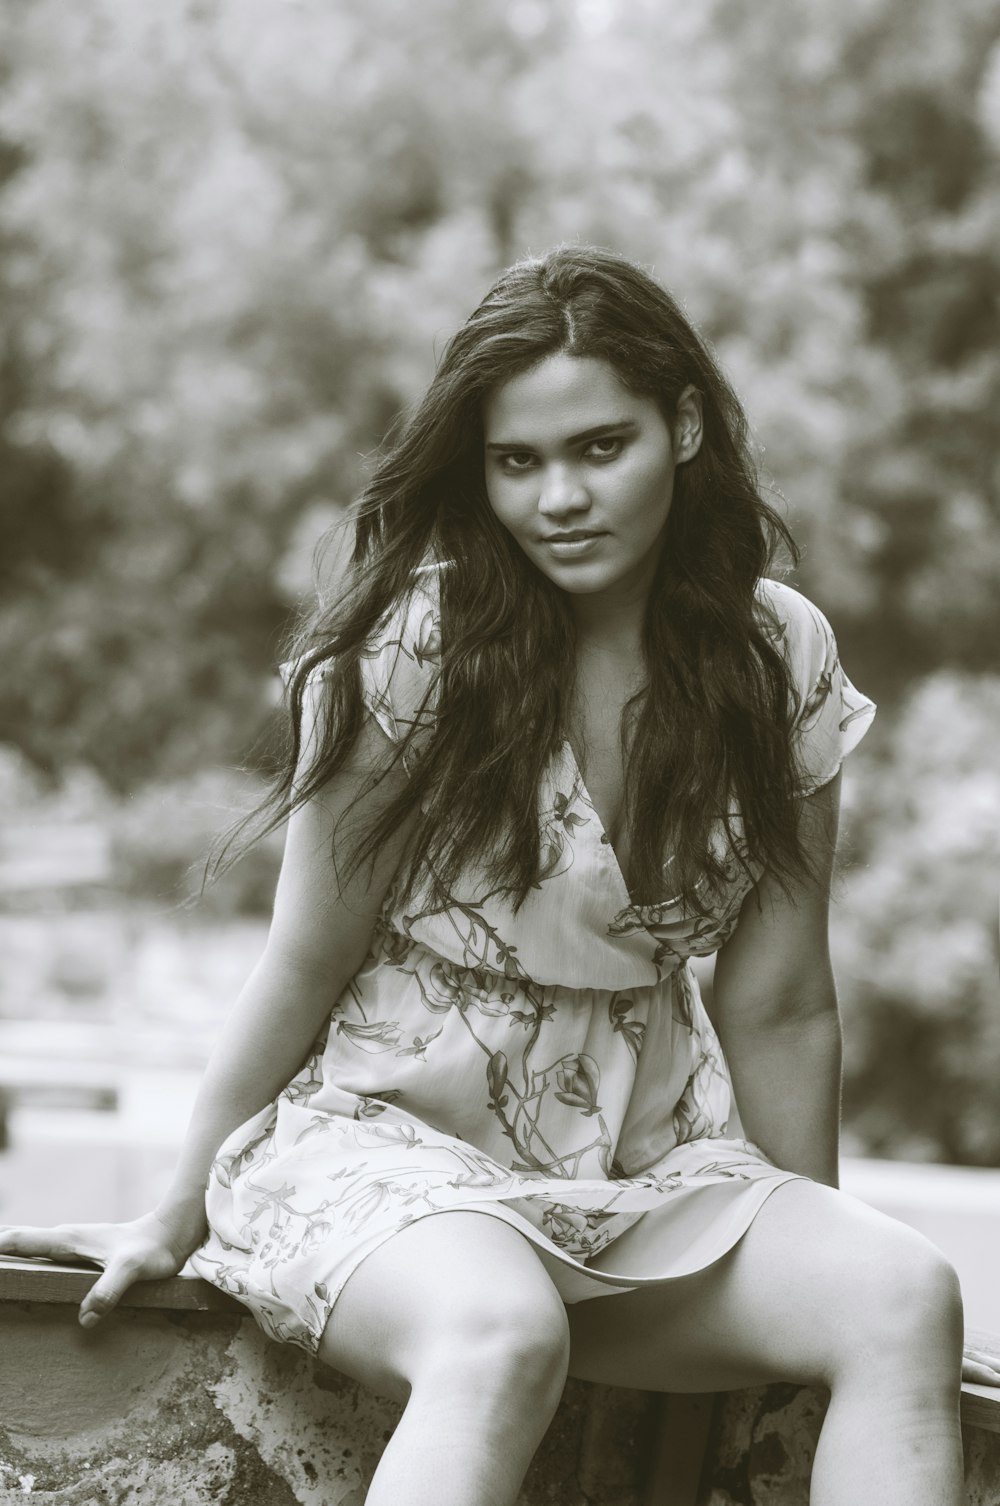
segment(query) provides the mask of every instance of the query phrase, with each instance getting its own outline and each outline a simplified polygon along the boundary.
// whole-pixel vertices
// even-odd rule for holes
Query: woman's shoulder
[[[824,613],[804,594],[783,582],[764,578],[758,584],[756,595],[761,615],[761,625],[786,661],[798,704],[792,727],[793,750],[798,770],[799,794],[810,794],[834,777],[844,758],[862,739],[876,714],[876,704],[854,685],[842,668],[834,632]]]
[[[438,561],[415,567],[405,588],[384,610],[374,630],[362,647],[360,655],[363,674],[366,666],[378,666],[376,673],[385,672],[387,678],[400,659],[413,662],[422,670],[438,660],[440,643],[440,573],[444,566]],[[307,684],[314,685],[331,676],[335,668],[332,658],[323,657],[310,669]],[[277,671],[286,685],[309,655],[301,653],[280,663]]]
[[[384,732],[395,741],[400,741],[414,728],[426,729],[431,724],[441,656],[440,601],[440,579],[447,562],[427,561],[414,569],[405,591],[392,603],[362,651],[360,662],[363,698]]]
[[[440,655],[441,575],[446,566],[445,562],[433,561],[417,566],[412,573],[406,590],[391,603],[365,647],[363,656],[367,659],[391,659],[393,663],[400,658],[411,660],[421,669],[432,663],[436,666]]]
[[[813,685],[824,671],[829,672],[837,656],[836,640],[830,623],[820,608],[799,590],[783,581],[762,576],[755,589],[755,597],[758,608],[758,619],[763,630],[774,646],[785,658],[796,684]]]
[[[826,621],[824,614],[804,593],[783,580],[766,576],[758,579],[755,589],[755,598],[759,606],[787,631],[788,625],[800,630],[805,625],[813,626]]]

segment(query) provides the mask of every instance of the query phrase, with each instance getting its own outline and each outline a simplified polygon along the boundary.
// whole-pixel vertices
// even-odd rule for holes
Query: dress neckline
[[[641,903],[633,898],[616,850],[606,830],[602,819],[583,777],[575,752],[569,739],[564,737],[561,744],[573,781],[574,791],[579,793],[593,815],[598,833],[598,844],[606,854],[609,865],[624,902],[622,908],[630,910],[640,917],[647,915],[651,912],[661,912],[678,906],[681,902],[681,895],[673,895],[647,904]],[[704,879],[696,886],[701,888]]]
[[[573,777],[575,787],[581,794],[586,804],[592,812],[598,831],[600,845],[605,849],[615,877],[628,907],[636,909],[640,908],[633,900],[629,886],[617,852],[605,827],[601,816],[587,786],[570,739],[565,736],[562,740],[562,747]]]

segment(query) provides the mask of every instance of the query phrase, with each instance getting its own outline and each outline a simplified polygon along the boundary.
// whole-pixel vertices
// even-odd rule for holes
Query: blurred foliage
[[[982,833],[986,756],[1000,735],[994,659],[1000,631],[1000,539],[994,417],[1000,397],[1000,9],[994,0],[848,0],[826,7],[716,0],[689,7],[648,0],[383,0],[239,0],[78,0],[12,0],[0,15],[0,736],[55,781],[86,767],[126,801],[111,820],[120,870],[134,890],[184,889],[213,807],[209,769],[247,757],[273,700],[270,673],[290,611],[311,589],[311,545],[357,491],[387,421],[422,389],[441,344],[508,260],[566,238],[608,243],[652,265],[706,331],[747,402],[769,475],[806,550],[799,581],[832,614],[851,676],[881,703],[853,830],[859,865],[845,882],[842,906],[854,1020],[849,1102],[858,1134],[876,1148],[1000,1163],[994,964],[996,853]],[[232,904],[263,904],[273,853]]]
[[[922,680],[904,703],[880,767],[868,768],[851,786],[848,838],[860,862],[850,873],[835,918],[834,940],[846,1016],[846,1116],[853,1140],[872,1153],[985,1165],[1000,1164],[1000,1015],[997,875],[1000,871],[1000,764],[995,755],[1000,718],[1000,676],[940,671]]]
[[[141,896],[177,910],[196,911],[201,918],[214,920],[243,914],[270,918],[283,840],[277,833],[255,843],[222,878],[206,884],[206,861],[220,837],[242,819],[265,793],[262,783],[219,769],[209,769],[179,781],[149,784],[130,797],[109,803],[105,820],[109,838],[110,880],[122,895]]]

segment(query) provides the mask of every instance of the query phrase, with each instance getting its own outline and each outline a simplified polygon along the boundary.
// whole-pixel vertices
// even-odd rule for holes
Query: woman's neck
[[[604,592],[597,596],[577,596],[572,599],[576,628],[578,654],[582,656],[641,663],[643,656],[643,629],[645,614],[645,598],[639,596],[610,598]]]

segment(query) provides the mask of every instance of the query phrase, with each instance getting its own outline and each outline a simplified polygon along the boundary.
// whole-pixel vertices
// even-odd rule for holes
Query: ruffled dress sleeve
[[[440,605],[437,566],[426,566],[416,572],[413,587],[408,596],[395,605],[365,649],[359,662],[363,702],[386,736],[394,743],[406,743],[403,755],[404,766],[411,767],[435,726],[441,652]]]
[[[823,612],[801,593],[780,581],[762,580],[758,591],[769,611],[770,624],[764,624],[789,664],[798,702],[791,730],[792,751],[798,771],[799,794],[809,795],[834,778],[847,754],[855,748],[870,727],[876,712],[876,704],[854,686],[842,667],[832,627]]]
[[[387,737],[395,744],[406,743],[402,756],[404,768],[410,769],[435,725],[441,647],[438,566],[424,566],[416,570],[411,591],[391,607],[361,653],[359,663],[363,705]],[[306,743],[318,718],[322,683],[329,672],[329,663],[323,660],[312,669],[305,680],[303,706]],[[288,659],[277,667],[286,691],[301,659]]]

